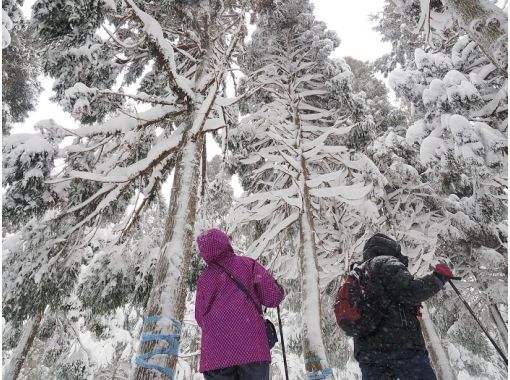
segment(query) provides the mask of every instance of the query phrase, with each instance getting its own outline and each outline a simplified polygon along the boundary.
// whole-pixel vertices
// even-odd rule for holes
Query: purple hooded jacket
[[[277,307],[284,297],[271,274],[254,260],[248,257],[236,255],[230,243],[229,237],[219,229],[211,229],[198,236],[197,242],[201,256],[209,266],[199,276],[196,294],[195,317],[202,331],[200,368],[200,372],[260,361],[271,361],[271,356],[265,329],[264,320],[251,302],[226,273],[213,263],[219,263],[247,288],[254,300],[262,305],[269,307]]]

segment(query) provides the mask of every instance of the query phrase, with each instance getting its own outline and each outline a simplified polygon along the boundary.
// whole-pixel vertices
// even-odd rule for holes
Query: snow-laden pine
[[[319,280],[325,269],[320,263],[320,255],[331,250],[328,237],[335,234],[334,226],[325,222],[325,215],[331,207],[331,202],[340,202],[353,207],[363,206],[366,195],[372,190],[372,184],[351,173],[352,154],[342,142],[351,129],[360,127],[361,122],[355,119],[353,109],[358,106],[349,94],[352,72],[343,60],[332,60],[328,57],[338,42],[337,36],[327,30],[324,23],[315,20],[309,2],[300,0],[281,4],[259,18],[256,29],[253,33],[241,66],[248,76],[244,85],[255,94],[243,105],[248,115],[242,119],[238,128],[230,131],[236,164],[241,166],[246,184],[246,194],[238,200],[239,205],[231,216],[231,223],[236,226],[248,223],[261,226],[263,231],[246,250],[253,258],[266,257],[271,270],[277,270],[277,277],[291,279],[297,276],[300,280],[301,332],[303,358],[308,376],[325,376],[330,371],[323,339],[321,303]],[[296,273],[288,273],[289,261],[296,261]],[[355,172],[362,171],[362,165]]]
[[[478,39],[485,30],[468,30],[465,23],[459,21],[463,16],[460,9],[451,2],[431,5],[428,10],[418,2],[390,3],[386,6],[395,12],[384,14],[379,20],[379,29],[395,44],[392,52],[384,62],[398,62],[403,66],[390,72],[389,83],[408,112],[408,128],[394,140],[409,150],[396,155],[415,168],[416,185],[422,185],[420,209],[413,206],[414,216],[407,225],[426,238],[417,248],[415,270],[437,258],[450,260],[456,272],[464,278],[461,289],[491,332],[503,348],[507,344],[505,330],[498,327],[504,325],[499,308],[506,311],[507,285],[506,273],[507,259],[507,197],[505,192],[507,167],[507,80],[505,70],[501,70],[504,60],[495,61],[495,56],[506,55],[504,45],[492,44],[492,53]],[[429,315],[434,324],[425,323],[425,331],[429,337],[438,336],[430,344],[436,369],[444,378],[451,378],[446,372],[474,378],[488,371],[497,377],[502,374],[501,362],[481,331],[453,293],[448,292],[443,296],[429,300]],[[485,22],[487,18],[498,21],[499,26],[506,28],[506,18],[498,8],[479,2],[478,7],[487,7],[483,17],[473,19],[472,23]],[[423,39],[411,40],[410,35],[399,41],[395,38],[400,31],[410,29],[414,24]],[[418,234],[411,235],[400,225],[398,230],[417,243],[421,240]],[[374,161],[382,169],[375,157],[383,152],[375,145]],[[459,322],[451,320],[451,315],[458,315]],[[388,148],[394,150],[396,143],[389,143]],[[401,205],[406,205],[411,198],[407,197]],[[401,185],[394,190],[400,191],[405,188]],[[415,23],[424,19],[426,24]],[[395,209],[401,214],[402,206]]]
[[[463,279],[458,286],[502,348],[507,346],[507,206],[506,185],[507,125],[506,14],[489,1],[387,1],[376,27],[393,50],[372,64],[351,59],[329,59],[340,40],[313,16],[313,7],[305,0],[283,2],[98,0],[92,1],[37,0],[28,30],[17,3],[3,3],[4,53],[3,89],[4,134],[9,133],[10,123],[22,120],[33,105],[38,60],[32,59],[35,43],[43,72],[54,79],[55,99],[81,123],[76,130],[44,120],[36,125],[37,134],[5,136],[2,146],[4,159],[3,356],[7,378],[156,378],[159,372],[137,368],[132,358],[165,345],[140,344],[141,333],[172,333],[169,317],[183,322],[179,359],[162,356],[149,362],[176,370],[176,379],[197,379],[200,331],[193,320],[194,281],[203,266],[191,238],[202,228],[217,227],[233,230],[233,242],[272,271],[288,292],[281,307],[291,379],[304,379],[307,372],[333,373],[338,378],[359,378],[359,368],[352,356],[352,342],[336,327],[332,311],[335,293],[352,263],[360,260],[365,240],[376,231],[397,237],[410,260],[410,272],[421,275],[439,258],[446,259]],[[449,287],[425,304],[422,328],[436,373],[443,379],[505,379],[506,372],[497,354]],[[206,161],[205,133],[211,133],[221,145],[223,157]],[[282,351],[278,344],[273,350],[272,379],[283,379]],[[373,70],[383,71],[400,104],[393,106]],[[238,174],[246,194],[234,200],[230,175]],[[173,185],[168,209],[161,192],[164,182]],[[142,324],[146,316],[164,316],[162,323]],[[249,37],[247,22],[256,24]]]

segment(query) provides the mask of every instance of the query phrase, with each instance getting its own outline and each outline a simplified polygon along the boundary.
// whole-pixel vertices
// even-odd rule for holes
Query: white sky
[[[311,0],[315,7],[315,14],[316,18],[326,23],[330,29],[336,31],[341,41],[340,45],[333,54],[334,57],[342,57],[349,56],[364,61],[372,61],[390,51],[391,45],[387,42],[384,43],[380,41],[380,35],[372,29],[373,25],[369,18],[369,15],[381,12],[384,4],[382,0]]]
[[[365,61],[372,61],[390,50],[390,43],[381,43],[379,34],[372,29],[373,25],[369,19],[369,15],[382,11],[383,1],[354,0],[312,0],[315,6],[315,14],[317,19],[325,21],[330,29],[336,31],[341,40],[341,45],[333,52],[333,57],[341,57],[348,56]],[[12,133],[34,133],[33,125],[40,120],[52,118],[56,122],[67,128],[77,127],[77,124],[71,116],[63,111],[60,106],[50,101],[52,80],[46,77],[42,81],[43,89],[35,111],[29,113],[28,118],[22,123],[15,123]],[[219,147],[212,139],[208,138],[207,143],[207,152],[209,160],[213,155],[221,153]],[[36,0],[26,0],[23,7],[26,16],[31,17],[31,6]],[[241,190],[238,181],[233,181],[235,196],[240,196]]]

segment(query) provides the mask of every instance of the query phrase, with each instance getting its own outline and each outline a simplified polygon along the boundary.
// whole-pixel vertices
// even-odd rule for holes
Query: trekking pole
[[[460,292],[450,279],[448,279],[448,281],[452,287],[464,304],[465,306],[478,324],[492,344],[500,355],[504,361],[507,367],[508,367],[508,360],[504,353],[497,344],[484,327],[476,316],[473,310],[472,309],[462,296]]]
[[[279,323],[280,336],[282,347],[282,351],[284,364],[285,376],[286,380],[289,380],[288,374],[288,370],[286,356],[285,349],[283,332],[281,319],[280,310],[279,306],[277,306],[278,323]]]

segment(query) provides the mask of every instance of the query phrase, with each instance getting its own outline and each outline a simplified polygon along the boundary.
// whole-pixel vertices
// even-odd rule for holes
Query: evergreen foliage
[[[383,41],[391,42],[391,51],[374,62],[363,62],[353,57],[331,59],[341,40],[315,17],[310,0],[256,1],[36,0],[31,21],[23,18],[19,0],[3,2],[3,144],[3,358],[8,379],[63,379],[160,378],[158,373],[131,365],[133,357],[155,348],[139,342],[141,333],[164,334],[175,332],[164,323],[142,324],[143,317],[160,316],[182,320],[179,359],[162,355],[149,362],[175,369],[177,379],[197,378],[200,331],[193,318],[195,281],[204,266],[194,246],[194,235],[211,226],[229,231],[238,252],[255,258],[276,276],[287,292],[281,308],[291,380],[328,375],[330,367],[337,378],[360,378],[349,339],[336,327],[332,310],[335,294],[351,264],[361,260],[363,244],[376,231],[396,237],[410,261],[410,273],[422,275],[439,259],[447,260],[462,279],[458,286],[500,345],[507,346],[508,281],[507,160],[508,145],[507,16],[488,0],[386,0],[383,11],[373,18]],[[438,336],[428,344],[438,377],[450,378],[448,371],[463,379],[506,379],[506,368],[456,296],[448,288],[426,303],[425,333]],[[13,123],[23,121],[36,104],[41,72],[53,79],[54,100],[81,123],[73,129],[46,119],[35,124],[36,134],[11,134]],[[283,355],[278,345],[273,350],[271,378],[283,379]],[[205,134],[210,133],[223,153],[207,161]],[[233,174],[238,176],[245,193],[236,199],[232,185]],[[394,105],[377,73],[382,73],[398,99]],[[25,351],[22,371],[14,374],[13,365]],[[168,205],[161,194],[165,183],[172,187]]]
[[[6,0],[2,2],[2,20],[2,101],[2,132],[4,136],[10,133],[13,123],[22,122],[28,116],[28,112],[35,109],[36,101],[41,89],[38,77],[41,71],[41,63],[32,36],[28,27],[28,23],[22,13],[19,1],[11,0]]]

